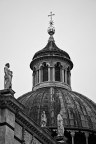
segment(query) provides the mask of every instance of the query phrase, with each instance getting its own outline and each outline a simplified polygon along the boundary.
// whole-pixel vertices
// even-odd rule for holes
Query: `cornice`
[[[33,69],[32,67],[33,67],[34,62],[48,58],[46,59],[50,58],[54,58],[52,59],[57,58],[63,60],[67,62],[71,65],[71,70],[73,67],[73,62],[69,59],[66,57],[54,55],[44,55],[46,56],[41,56],[36,58],[32,60],[30,64],[30,68]]]
[[[32,91],[34,91],[41,88],[48,87],[53,87],[64,88],[68,90],[72,90],[70,86],[65,83],[56,81],[51,82],[47,81],[46,82],[42,82],[36,85],[32,88]]]

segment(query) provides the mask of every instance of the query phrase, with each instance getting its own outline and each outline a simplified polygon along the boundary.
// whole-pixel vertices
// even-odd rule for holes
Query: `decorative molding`
[[[9,127],[10,128],[12,128],[10,129],[14,131],[14,129],[11,125],[6,122],[2,122],[1,124],[0,122],[0,126],[5,126],[5,125]]]
[[[32,60],[31,64],[30,64],[32,69],[34,68],[32,68],[34,64],[34,61],[36,64],[36,60],[38,63],[39,60],[43,60],[47,58],[47,59],[50,58],[48,59],[53,58],[58,58],[60,61],[60,59],[65,61],[66,62],[70,65],[70,69],[74,68],[73,67],[73,62],[69,59],[68,58],[63,56],[49,55],[44,55],[46,56],[41,56],[36,58]]]

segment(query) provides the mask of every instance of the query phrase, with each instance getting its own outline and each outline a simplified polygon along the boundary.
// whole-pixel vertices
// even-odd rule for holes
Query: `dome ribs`
[[[58,54],[59,56],[63,56],[69,59],[70,59],[70,57],[68,53],[64,51],[57,47],[54,41],[49,41],[45,47],[46,48],[44,48],[34,54],[36,55],[33,56],[33,60],[41,56],[47,55],[53,53],[54,54]],[[51,49],[50,47],[51,45]]]
[[[38,107],[37,116],[37,121],[40,126],[41,124],[41,114],[44,110],[46,114],[46,110],[47,111],[45,106],[43,105],[45,94],[46,96],[46,88],[43,88],[43,93],[40,89],[40,91],[37,98],[34,100],[38,101],[36,100],[39,99]]]
[[[74,92],[73,94],[75,97],[76,102],[78,102],[79,106],[78,107],[78,111],[79,111],[81,120],[82,128],[88,128],[86,129],[91,128],[92,128],[92,124],[89,117],[88,118],[88,114],[85,106],[84,105],[85,102],[81,100],[83,99],[79,99],[81,98],[76,95],[75,94]],[[79,108],[80,108],[81,109],[79,109]]]
[[[45,112],[45,113],[47,117],[48,118],[49,118],[48,114],[49,116],[49,112],[47,111],[49,111],[48,107],[48,103],[45,102],[46,93],[47,93],[47,95],[49,90],[45,88],[42,89],[44,89],[44,93],[43,91],[41,98],[40,103],[39,115],[38,113],[39,118],[38,121],[39,119],[39,124],[42,124],[40,123],[41,121],[41,115],[44,110]],[[47,126],[48,124],[48,119],[47,121]]]
[[[81,119],[80,114],[77,107],[76,101],[73,96],[73,95],[68,92],[67,92],[69,97],[70,97],[71,102],[73,103],[73,107],[71,107],[71,110],[74,116],[74,121],[75,119],[74,123],[75,121],[75,126],[79,128],[81,128],[82,124],[81,123]],[[77,119],[77,123],[76,121]]]
[[[82,96],[82,98],[85,103],[84,103],[86,111],[87,111],[87,115],[89,120],[89,125],[90,127],[88,128],[95,129],[96,131],[96,111],[94,107],[94,103],[84,96],[79,94],[79,96]],[[88,108],[89,106],[89,110]],[[91,103],[90,104],[90,102],[91,102]]]
[[[32,91],[20,97],[18,100],[20,102],[25,106],[25,113],[27,109],[29,114],[29,115],[37,124],[41,125],[41,114],[43,110],[45,111],[47,118],[47,126],[50,127],[57,127],[57,114],[60,113],[62,114],[64,122],[65,129],[69,129],[67,130],[74,129],[93,131],[96,131],[96,116],[95,103],[93,102],[83,95],[80,94],[76,92],[71,91],[67,89],[55,86],[50,87],[46,87],[40,88],[35,91]],[[50,89],[52,88],[54,92],[53,93]],[[52,112],[53,110],[53,114]],[[53,123],[54,121],[54,125]]]
[[[40,96],[40,102],[38,106],[38,110],[37,121],[40,126],[41,122],[40,124],[41,120],[41,109],[42,105],[41,107],[43,97],[46,90],[44,88],[44,92],[43,90],[42,94],[40,94],[41,98]]]
[[[38,97],[39,93],[36,92],[35,94],[30,97],[32,98],[29,98],[28,102],[27,100],[27,106],[29,109],[28,108],[29,111],[28,112],[31,118],[36,122],[37,122],[37,116],[36,116],[38,112],[38,105],[36,101],[37,97]]]
[[[65,91],[64,92],[62,92],[62,89],[58,90],[60,94],[61,93],[62,94],[62,99],[65,107],[65,112],[67,116],[66,118],[64,118],[64,123],[66,127],[69,127],[70,124],[70,121],[69,121],[69,113],[68,112],[67,104],[65,99]],[[60,96],[59,96],[60,99]],[[62,102],[62,101],[61,101]],[[64,112],[64,111],[63,111]],[[64,114],[64,113],[63,114]],[[64,116],[63,116],[64,117]]]
[[[29,92],[19,97],[18,100],[20,103],[25,104],[26,100],[27,99],[29,98],[25,96],[28,95],[30,96],[32,94],[32,90],[31,92]]]
[[[54,93],[53,96],[54,100],[53,101],[55,102],[53,102],[54,116],[54,125],[57,126],[57,116],[59,112],[60,114],[61,105],[60,104],[60,100],[58,96],[58,91],[56,87],[52,88],[54,89]]]

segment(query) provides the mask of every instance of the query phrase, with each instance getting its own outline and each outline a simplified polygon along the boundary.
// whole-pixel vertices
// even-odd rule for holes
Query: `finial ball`
[[[50,26],[48,29],[48,33],[50,36],[54,35],[55,31],[55,28],[53,27],[51,28]]]

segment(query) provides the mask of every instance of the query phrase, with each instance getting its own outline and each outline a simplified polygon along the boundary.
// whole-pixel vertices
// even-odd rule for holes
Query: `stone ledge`
[[[4,90],[0,90],[0,96],[10,96],[14,97],[15,91],[14,91],[11,89],[2,89]]]

